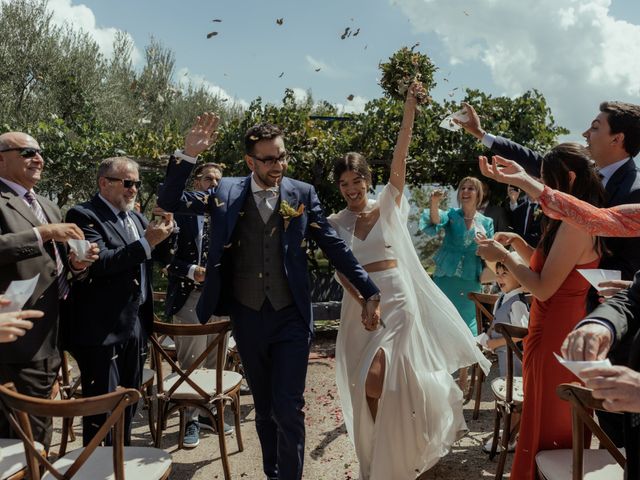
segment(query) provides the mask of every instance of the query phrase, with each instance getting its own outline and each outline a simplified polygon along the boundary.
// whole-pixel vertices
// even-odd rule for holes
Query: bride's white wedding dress
[[[353,235],[357,214],[345,209],[329,217],[329,221],[351,248],[361,265],[388,259],[397,259],[398,267],[369,274],[381,292],[381,314],[386,327],[372,332],[366,331],[361,322],[361,306],[346,291],[343,298],[340,327],[336,347],[337,384],[347,429],[354,444],[359,462],[361,480],[411,480],[433,466],[443,456],[447,454],[461,431],[466,429],[462,406],[462,393],[450,375],[461,367],[477,363],[487,372],[490,365],[478,348],[468,328],[453,305],[426,274],[413,247],[407,225],[409,206],[404,196],[398,208],[395,200],[400,193],[388,183],[375,201],[370,200],[366,210],[380,208],[380,217],[363,241]],[[365,382],[373,357],[379,349],[384,350],[386,362],[384,385],[375,423],[370,413],[365,394]]]

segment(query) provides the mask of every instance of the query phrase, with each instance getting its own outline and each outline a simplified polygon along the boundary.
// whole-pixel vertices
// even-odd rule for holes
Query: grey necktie
[[[57,277],[59,298],[64,299],[69,295],[70,287],[65,277],[65,272],[64,265],[61,259],[61,256],[55,241],[52,241],[56,265],[56,271]],[[48,224],[49,222],[45,214],[32,191],[27,191],[24,196],[37,219],[42,224]]]
[[[277,192],[270,190],[262,190],[254,192],[255,196],[259,198],[259,202],[257,202],[257,206],[264,223],[268,221],[273,212],[267,203],[267,199],[274,198],[277,194]]]
[[[127,244],[134,243],[137,239],[136,234],[133,229],[135,228],[127,212],[121,211],[118,214],[118,215],[122,221],[125,228]]]

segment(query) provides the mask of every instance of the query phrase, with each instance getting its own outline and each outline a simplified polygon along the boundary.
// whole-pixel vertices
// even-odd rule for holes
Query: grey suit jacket
[[[15,342],[4,344],[0,349],[0,363],[19,363],[47,358],[56,352],[58,337],[58,329],[59,305],[55,255],[52,242],[47,242],[44,254],[40,248],[33,227],[40,225],[32,210],[13,190],[0,180],[0,292],[4,292],[11,281],[30,279],[39,273],[40,277],[34,293],[25,305],[24,309],[36,309],[44,311],[45,317],[33,321],[34,327]],[[37,195],[37,199],[51,223],[61,223],[61,212],[55,204],[42,196]],[[64,245],[59,245],[61,251],[66,251]]]

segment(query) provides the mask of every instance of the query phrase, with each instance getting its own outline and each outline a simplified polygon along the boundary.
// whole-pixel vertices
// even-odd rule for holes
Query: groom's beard
[[[284,175],[284,168],[278,177],[274,178],[273,174],[269,172],[265,173],[254,171],[254,174],[262,185],[268,188],[279,186],[281,182]]]

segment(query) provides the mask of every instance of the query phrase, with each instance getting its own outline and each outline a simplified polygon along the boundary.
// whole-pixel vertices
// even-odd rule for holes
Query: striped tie
[[[59,298],[64,299],[69,295],[70,287],[66,279],[64,266],[59,253],[56,243],[52,240],[56,264],[57,279],[59,292]],[[43,224],[48,224],[49,222],[40,205],[37,201],[33,193],[29,191],[27,191],[24,196],[37,219]]]

